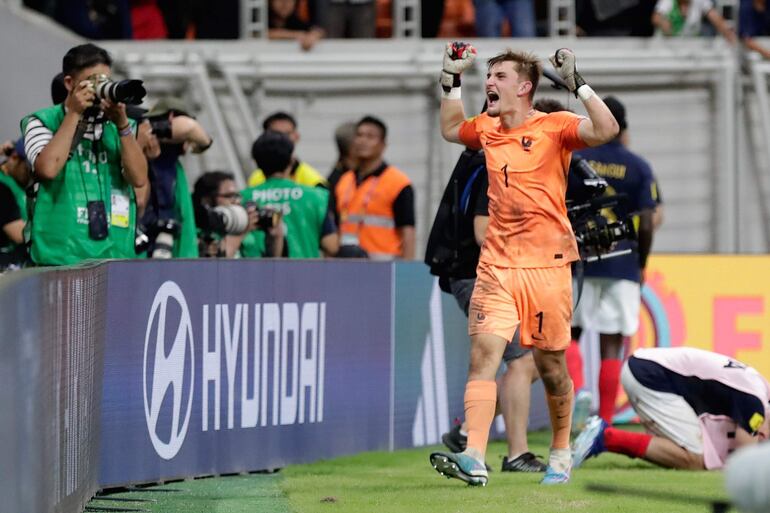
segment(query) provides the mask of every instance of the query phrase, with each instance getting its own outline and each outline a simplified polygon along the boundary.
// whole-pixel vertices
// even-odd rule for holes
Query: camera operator
[[[157,258],[193,258],[198,256],[197,233],[189,187],[184,169],[179,159],[189,149],[195,153],[202,153],[212,145],[213,140],[196,120],[188,114],[188,110],[182,101],[176,98],[168,97],[160,100],[145,116],[149,121],[153,134],[160,142],[160,154],[155,158],[150,160],[150,197],[146,211],[142,219],[142,224],[150,240],[148,255]]]
[[[19,268],[26,262],[26,249],[24,245],[24,230],[27,220],[27,202],[25,189],[30,184],[31,175],[24,151],[23,138],[15,142],[9,141],[3,144],[0,151],[5,158],[0,165],[0,271],[13,268]]]
[[[195,219],[198,227],[199,253],[201,257],[241,257],[240,248],[244,241],[252,250],[252,256],[257,253],[264,257],[282,257],[284,246],[283,226],[280,221],[281,215],[272,211],[268,222],[264,218],[260,219],[260,212],[254,204],[247,204],[245,208],[245,217],[240,222],[246,225],[244,230],[237,229],[229,235],[227,227],[237,224],[233,219],[244,216],[241,205],[241,195],[237,190],[234,177],[230,172],[215,171],[205,173],[196,181],[192,197],[195,211]]]
[[[132,186],[142,187],[147,179],[147,163],[135,138],[132,124],[127,117],[125,103],[138,103],[145,94],[140,81],[110,82],[112,59],[105,50],[92,44],[85,44],[70,49],[63,59],[64,84],[69,94],[63,103],[42,109],[24,118],[21,124],[26,152],[37,186],[32,213],[30,257],[37,265],[58,265],[73,264],[88,258],[134,258],[135,222],[135,202]]]
[[[578,341],[584,327],[599,332],[601,361],[599,376],[599,416],[611,424],[614,413],[622,363],[621,356],[623,337],[633,336],[638,329],[640,304],[640,285],[643,281],[645,268],[653,237],[653,213],[656,206],[654,179],[650,166],[645,160],[627,149],[628,137],[625,107],[614,96],[603,99],[620,126],[620,133],[614,140],[604,145],[576,152],[576,158],[583,158],[608,184],[604,196],[625,196],[625,201],[601,211],[608,222],[627,218],[633,214],[638,216],[637,242],[622,240],[615,245],[614,251],[630,250],[626,254],[586,263],[584,272],[585,278],[581,299],[574,313],[571,345],[567,352],[568,364],[577,391],[583,386],[582,366]],[[567,193],[568,199],[578,193],[579,186],[571,179]],[[586,412],[578,413],[576,406],[575,422],[579,425]]]
[[[329,205],[329,192],[325,188],[304,186],[292,181],[290,177],[293,167],[294,144],[287,136],[278,132],[266,131],[256,140],[252,148],[252,156],[267,178],[264,183],[244,190],[241,195],[245,201],[254,202],[260,206],[274,209],[282,213],[285,226],[286,252],[289,258],[317,258],[321,256],[320,247],[326,255],[334,256],[339,248],[339,241],[335,226],[328,209]],[[252,241],[245,239],[241,249],[243,256],[259,256],[259,248],[253,246]]]

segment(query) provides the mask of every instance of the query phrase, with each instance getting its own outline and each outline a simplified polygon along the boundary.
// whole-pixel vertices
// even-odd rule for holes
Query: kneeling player
[[[624,365],[621,374],[621,382],[630,402],[649,434],[624,431],[611,427],[599,417],[593,417],[575,441],[573,449],[573,464],[576,468],[586,459],[607,451],[645,459],[664,467],[697,470],[722,468],[730,452],[739,447],[766,440],[770,431],[768,424],[770,385],[756,370],[726,356],[694,348],[666,348],[638,349]]]

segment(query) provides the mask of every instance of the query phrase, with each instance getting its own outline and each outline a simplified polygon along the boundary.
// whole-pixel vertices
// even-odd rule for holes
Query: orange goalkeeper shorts
[[[477,277],[469,309],[469,335],[484,334],[493,334],[510,341],[518,325],[520,324],[521,345],[525,347],[533,346],[543,350],[552,351],[565,350],[570,344],[570,328],[572,313],[572,282],[570,265],[546,268],[504,268],[480,262],[477,269]]]

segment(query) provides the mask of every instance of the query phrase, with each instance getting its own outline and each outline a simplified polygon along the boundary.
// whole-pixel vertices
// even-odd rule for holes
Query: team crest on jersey
[[[529,152],[533,142],[531,138],[527,136],[522,136],[521,143],[522,147],[524,151]]]

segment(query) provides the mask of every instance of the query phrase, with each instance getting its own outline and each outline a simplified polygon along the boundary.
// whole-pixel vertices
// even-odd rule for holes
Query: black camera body
[[[617,243],[624,240],[636,240],[636,232],[632,217],[628,216],[611,221],[604,217],[601,212],[604,209],[613,207],[626,201],[626,195],[615,195],[613,196],[601,196],[582,202],[567,201],[567,211],[578,246],[581,260],[593,260],[615,256],[611,253]]]
[[[631,250],[624,250],[620,252],[612,252],[617,243],[624,240],[636,240],[636,231],[630,214],[611,221],[602,215],[602,210],[625,204],[628,197],[624,194],[607,196],[603,195],[608,187],[608,182],[592,168],[588,161],[577,155],[573,155],[569,172],[579,180],[578,187],[568,189],[567,211],[578,246],[581,260],[589,261],[609,258],[627,253]]]
[[[151,258],[160,258],[165,259],[172,258],[173,252],[174,241],[181,231],[181,223],[174,219],[158,219],[147,226],[138,223],[136,231],[135,248],[137,255],[149,249]]]
[[[248,210],[252,207],[256,209],[258,219],[257,224],[258,228],[264,231],[268,231],[276,226],[280,223],[282,215],[280,211],[271,207],[260,207],[254,202],[245,202],[244,207]]]

